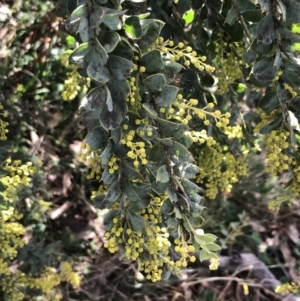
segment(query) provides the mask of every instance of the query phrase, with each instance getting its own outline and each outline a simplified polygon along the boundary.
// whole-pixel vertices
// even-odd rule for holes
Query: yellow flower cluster
[[[202,144],[206,143],[208,147],[209,146],[212,146],[216,144],[216,142],[213,137],[207,135],[207,131],[203,129],[204,130],[198,131],[186,131],[184,134],[192,139],[194,143]]]
[[[128,157],[133,160],[133,164],[135,168],[139,167],[140,163],[144,165],[148,163],[147,159],[146,158],[146,154],[145,143],[141,141],[135,142],[133,141],[136,133],[134,130],[129,130],[128,133],[124,135],[121,141],[121,144],[125,145],[130,149],[127,153]],[[145,131],[141,130],[139,133],[140,137],[141,136],[145,135]],[[146,131],[147,136],[152,136],[152,131]],[[123,128],[126,131],[128,129],[128,125],[124,123]]]
[[[24,242],[22,238],[26,231],[24,227],[20,223],[16,222],[23,217],[20,213],[19,215],[11,206],[8,210],[0,210],[0,232],[1,230],[0,243],[1,247],[0,252],[0,259],[13,260],[17,255],[17,249],[24,246]]]
[[[214,72],[215,68],[203,62],[207,61],[205,56],[198,56],[197,52],[193,50],[191,46],[186,46],[183,42],[179,42],[176,46],[172,40],[168,41],[164,41],[161,36],[157,41],[153,48],[158,49],[171,61],[179,61],[183,60],[183,64],[187,67],[189,67],[192,65],[200,71],[206,71],[211,73]]]
[[[274,130],[265,136],[265,140],[267,148],[267,152],[266,156],[268,160],[266,165],[265,170],[275,176],[279,173],[281,173],[286,170],[291,166],[293,159],[284,152],[289,146],[290,133],[284,129],[280,128],[281,129]]]
[[[21,187],[30,185],[31,177],[37,170],[35,166],[30,162],[22,164],[21,160],[16,160],[12,161],[9,157],[4,163],[2,167],[7,171],[8,171],[8,175],[2,178],[1,181],[7,188],[3,194],[5,198],[8,202],[12,202],[18,199],[18,189]]]
[[[288,283],[280,285],[275,289],[275,292],[279,294],[286,294],[290,293],[294,294],[298,292],[300,290],[300,286],[294,282],[290,282],[292,283]]]
[[[7,135],[8,131],[7,127],[9,124],[10,123],[3,121],[1,118],[0,120],[0,140],[6,140],[7,138],[6,133]],[[7,116],[8,118],[8,114],[7,112],[1,113],[3,112],[0,112],[0,116],[1,115],[6,118]],[[0,104],[0,111],[4,108],[2,104]]]
[[[78,288],[80,285],[81,279],[80,275],[73,271],[72,267],[70,263],[65,261],[61,263],[60,270],[61,270],[60,275],[61,280],[59,281],[66,281],[70,283],[73,287],[74,288]]]
[[[163,220],[160,211],[161,207],[165,198],[154,197],[146,208],[142,210],[138,213],[143,219],[145,223],[144,233],[134,231],[129,223],[124,220],[122,220],[120,216],[114,217],[112,228],[104,235],[107,239],[104,245],[112,254],[119,250],[121,244],[125,244],[125,255],[128,260],[139,260],[139,270],[145,274],[147,279],[154,282],[161,279],[162,271],[162,266],[165,264],[169,266],[170,270],[175,272],[179,272],[179,268],[187,266],[187,262],[188,260],[192,262],[196,260],[195,256],[189,255],[189,252],[194,252],[194,247],[186,243],[183,238],[175,240],[176,245],[175,250],[180,256],[179,260],[173,261],[169,255],[171,244],[169,240],[169,234],[166,228],[159,226]]]
[[[212,270],[217,270],[220,263],[219,262],[218,258],[210,258],[210,264],[209,269]]]
[[[231,83],[238,79],[242,77],[242,72],[239,66],[243,63],[242,60],[242,56],[244,52],[244,48],[238,42],[228,43],[221,38],[221,33],[217,34],[220,38],[219,40],[214,42],[215,45],[216,59],[218,83],[218,93],[223,94],[227,92]]]
[[[182,94],[178,94],[176,100],[173,104],[169,109],[161,108],[160,111],[162,113],[166,113],[166,117],[170,119],[171,118],[180,121],[184,124],[188,124],[191,119],[195,116],[203,120],[204,125],[208,125],[212,122],[209,120],[213,119],[217,127],[226,130],[228,126],[231,113],[227,112],[223,115],[219,110],[211,111],[214,107],[214,103],[208,103],[207,107],[201,108],[196,107],[198,103],[198,99],[191,99],[187,100],[183,98]]]
[[[67,68],[71,69],[70,70],[67,74],[67,78],[64,82],[64,90],[61,95],[64,101],[70,101],[76,98],[76,97],[80,91],[83,91],[83,93],[86,93],[90,85],[90,83],[91,79],[89,77],[85,78],[80,75],[77,71],[77,66],[75,65],[69,64],[67,55],[63,55],[60,59],[62,64],[63,65]]]
[[[285,83],[284,84],[284,89],[290,93],[292,97],[293,98],[297,97],[298,94],[297,93],[289,84]]]
[[[26,274],[19,271],[15,273],[10,273],[9,276],[4,278],[1,284],[2,290],[5,294],[6,300],[13,301],[19,301],[23,300],[27,297],[24,293],[26,289],[33,290],[31,289],[38,290],[37,294],[47,299],[47,300],[58,301],[62,299],[62,295],[58,293],[55,289],[60,283],[65,281],[70,283],[74,288],[78,288],[80,284],[81,278],[78,274],[74,272],[70,263],[66,262],[61,262],[60,273],[55,269],[50,267],[46,267],[43,273],[38,275]]]
[[[101,150],[92,150],[89,145],[85,142],[82,142],[81,147],[82,152],[80,156],[83,161],[86,162],[89,168],[89,174],[87,175],[87,179],[96,179],[100,180],[103,169],[101,166],[101,159],[100,154],[101,156]]]
[[[130,90],[131,90],[126,99],[126,102],[130,104],[132,107],[132,111],[135,111],[140,108],[141,104],[140,106],[141,97],[139,93],[139,83],[138,85],[139,79],[139,73],[136,73],[136,75],[129,78],[128,81],[128,82],[130,86]],[[146,70],[141,69],[143,70],[138,70],[141,72]],[[139,59],[138,56],[137,59]],[[144,66],[143,68],[145,68]],[[136,71],[135,69],[134,71]]]
[[[212,146],[206,145],[199,155],[199,164],[200,170],[196,180],[197,183],[205,183],[206,189],[206,194],[208,198],[214,199],[218,192],[222,191],[226,192],[230,192],[232,188],[232,184],[238,182],[239,177],[247,175],[246,155],[243,155],[237,158],[230,152],[226,149],[222,148],[219,143],[216,143]]]

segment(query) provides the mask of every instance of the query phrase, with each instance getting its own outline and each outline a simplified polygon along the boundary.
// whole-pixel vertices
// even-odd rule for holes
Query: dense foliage
[[[41,237],[41,230],[31,221],[38,220],[46,227],[45,213],[51,208],[50,197],[33,183],[35,177],[45,180],[46,176],[38,169],[42,163],[28,158],[22,161],[17,158],[22,148],[9,144],[13,137],[9,135],[8,112],[22,118],[17,100],[25,91],[40,88],[35,100],[44,102],[43,95],[51,94],[53,102],[66,102],[66,125],[71,128],[77,104],[69,101],[80,98],[79,116],[86,133],[82,146],[81,159],[90,168],[87,178],[97,183],[97,190],[92,193],[92,203],[103,222],[105,230],[104,247],[111,253],[120,252],[122,258],[128,261],[137,261],[137,280],[145,278],[154,282],[167,278],[199,257],[200,261],[210,259],[210,269],[215,270],[219,265],[217,236],[203,231],[204,199],[214,199],[220,195],[228,195],[236,183],[248,175],[251,168],[250,160],[263,149],[267,159],[265,170],[272,176],[285,175],[286,192],[270,201],[269,208],[278,210],[283,201],[291,202],[298,197],[300,189],[299,140],[299,109],[300,69],[297,54],[299,50],[300,1],[290,0],[205,0],[126,0],[69,0],[56,2],[56,14],[64,18],[60,49],[52,52],[53,62],[44,62],[46,66],[36,77],[45,77],[42,88],[36,86],[36,78],[17,87],[17,91],[1,105],[0,135],[2,140],[9,140],[1,151],[1,230],[3,234],[0,240],[3,246],[0,258],[1,288],[6,300],[23,300],[26,295],[43,295],[50,300],[61,297],[53,294],[53,289],[63,282],[68,282],[77,288],[81,278],[73,269],[67,255],[62,261],[59,254],[53,254],[34,271],[30,265],[19,265],[16,274],[10,269],[15,259],[25,263],[30,246],[23,237],[32,235],[42,248],[51,249],[56,239],[45,242]],[[63,87],[55,78],[55,71],[50,68],[56,63],[66,67],[60,76],[66,75]],[[23,137],[12,117],[11,124],[15,137]],[[16,61],[23,67],[25,59],[34,61],[37,49],[31,57],[20,57]],[[64,140],[61,135],[57,144]],[[47,125],[53,130],[55,126]]]

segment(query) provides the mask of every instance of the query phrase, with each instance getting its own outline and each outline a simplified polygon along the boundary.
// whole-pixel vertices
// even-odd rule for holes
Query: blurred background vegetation
[[[19,0],[0,2],[0,101],[8,115],[2,118],[5,122],[9,122],[7,140],[1,141],[0,157],[3,162],[9,155],[13,160],[32,161],[38,168],[32,179],[32,185],[19,191],[19,198],[16,205],[23,216],[21,223],[26,227],[28,244],[20,251],[16,261],[12,261],[11,265],[22,262],[22,269],[26,272],[37,273],[43,269],[45,265],[56,266],[63,260],[71,260],[75,270],[84,276],[81,287],[75,290],[66,282],[61,282],[60,291],[64,300],[204,300],[275,300],[280,298],[267,290],[250,276],[249,271],[237,273],[225,269],[212,272],[204,265],[189,267],[179,276],[165,275],[165,280],[158,283],[138,282],[135,277],[136,267],[132,264],[121,263],[118,255],[109,255],[102,247],[103,230],[99,227],[97,221],[102,218],[97,212],[97,206],[89,201],[96,183],[85,179],[88,172],[86,165],[80,160],[80,145],[86,133],[76,118],[81,93],[72,101],[64,101],[61,96],[68,70],[60,61],[60,57],[75,41],[65,34],[62,25],[63,19],[55,14],[55,4],[51,1]],[[268,203],[283,192],[280,183],[283,179],[271,178],[263,171],[264,163],[264,150],[260,150],[257,155],[251,159],[249,176],[238,183],[230,194],[222,194],[215,200],[206,200],[204,204],[208,209],[204,211],[204,229],[218,236],[222,256],[238,256],[243,253],[252,253],[265,263],[278,280],[285,282],[298,281],[300,258],[300,211],[297,204],[283,205],[279,211],[268,210]],[[44,210],[39,203],[41,199],[52,204],[50,210]],[[3,285],[3,276],[0,270],[0,292]],[[9,300],[8,296],[0,294],[0,300]],[[35,300],[49,300],[40,296]],[[32,293],[32,297],[40,295]]]

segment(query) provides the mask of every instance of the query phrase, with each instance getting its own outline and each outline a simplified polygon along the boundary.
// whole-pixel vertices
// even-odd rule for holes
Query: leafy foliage
[[[78,66],[78,71],[91,77],[93,90],[82,102],[83,118],[92,112],[100,122],[90,130],[86,137],[87,147],[85,158],[97,157],[97,153],[102,153],[98,168],[104,171],[101,178],[104,188],[98,198],[103,200],[100,208],[111,208],[114,217],[107,215],[105,222],[108,241],[104,245],[113,253],[119,249],[120,244],[124,246],[127,259],[140,260],[140,269],[153,281],[159,280],[165,264],[170,270],[177,271],[179,266],[186,266],[188,259],[193,261],[188,252],[195,249],[200,251],[200,260],[211,259],[214,268],[215,253],[219,248],[214,243],[216,237],[206,234],[212,241],[207,241],[197,235],[201,222],[201,188],[197,185],[204,184],[208,198],[215,198],[219,191],[230,191],[239,178],[247,174],[246,157],[257,137],[255,133],[265,134],[268,148],[269,169],[274,175],[289,169],[293,171],[290,183],[291,197],[298,195],[297,168],[297,137],[298,121],[296,115],[290,109],[288,104],[298,96],[297,80],[290,70],[298,70],[297,57],[290,51],[299,36],[289,30],[296,21],[297,1],[280,1],[280,10],[270,1],[263,1],[258,5],[246,0],[241,1],[197,1],[197,5],[191,1],[162,1],[155,6],[150,0],[147,6],[156,8],[146,15],[142,12],[144,3],[121,2],[103,3],[86,1],[74,11],[66,21],[66,29],[77,36],[80,45],[70,54],[70,60]],[[261,116],[262,121],[254,128],[249,114],[241,115],[238,103],[249,101],[249,92],[254,86],[267,88],[267,93],[259,103],[264,112]],[[121,37],[118,43],[106,41],[106,48],[98,37],[113,33]],[[174,262],[169,255],[172,248],[181,258]],[[89,19],[89,29],[81,30],[82,22]],[[131,169],[130,176],[123,168],[124,163]],[[254,97],[259,98],[261,93],[255,89]],[[180,84],[176,83],[175,77],[180,77]],[[118,140],[114,135],[118,130]]]
[[[58,0],[56,13],[64,18],[64,28],[68,34],[66,41],[70,49],[61,56],[61,61],[67,69],[67,78],[52,96],[54,101],[80,99],[79,118],[85,128],[81,159],[90,167],[88,178],[97,180],[98,190],[93,193],[93,203],[106,231],[104,246],[111,254],[120,251],[123,257],[138,264],[137,278],[145,278],[154,282],[168,277],[169,272],[179,273],[180,268],[196,261],[195,253],[201,262],[208,259],[213,271],[219,266],[217,236],[203,231],[204,198],[214,199],[221,194],[226,196],[232,191],[233,185],[249,174],[248,158],[265,144],[267,161],[265,170],[273,176],[285,174],[288,179],[286,193],[270,202],[270,209],[278,209],[283,201],[295,199],[299,194],[299,99],[300,72],[298,59],[299,43],[299,2],[292,0],[270,0],[252,1],[248,0],[202,1],[183,0],[139,1],[100,0],[62,1]],[[55,256],[47,258],[41,256],[43,250],[52,247],[40,239],[25,245],[21,238],[27,233],[29,225],[21,220],[16,202],[18,196],[39,195],[29,184],[37,169],[28,163],[10,160],[3,149],[1,171],[3,178],[1,187],[3,206],[1,210],[4,232],[10,233],[10,227],[15,226],[10,245],[5,235],[2,242],[9,252],[0,256],[0,265],[6,272],[1,288],[7,299],[22,300],[33,282],[38,295],[43,294],[49,298],[56,298],[49,293],[65,280],[77,288],[81,277],[72,270],[71,265]],[[24,269],[27,274],[35,267],[33,257],[42,258],[34,276],[25,281],[21,273],[11,274],[8,269],[14,259],[26,262]],[[49,210],[48,203],[34,198],[32,213],[25,216],[36,220]],[[29,87],[34,91],[36,87],[32,80],[26,85],[18,86],[16,95],[9,100],[6,107],[11,108]],[[8,123],[4,121],[9,115],[3,111],[0,123],[1,140],[7,139]],[[10,295],[10,285],[18,280],[23,288],[17,289]],[[39,93],[44,95],[50,91],[47,84]],[[61,264],[53,270],[44,266],[55,266],[56,260]],[[49,281],[38,283],[38,276]],[[44,98],[35,94],[36,100]],[[61,135],[58,144],[65,139]],[[22,189],[18,190],[18,183],[22,184]]]

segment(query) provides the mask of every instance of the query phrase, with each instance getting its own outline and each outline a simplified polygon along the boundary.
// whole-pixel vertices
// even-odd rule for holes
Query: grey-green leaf
[[[144,81],[145,86],[149,89],[150,92],[158,92],[162,91],[166,83],[165,78],[166,77],[162,74],[155,74],[146,78]]]
[[[74,10],[70,17],[66,20],[65,24],[66,30],[70,33],[75,35],[77,32],[79,28],[80,21],[82,17],[87,17],[88,15],[87,6],[85,5],[81,5]]]
[[[117,179],[116,179],[112,184],[107,193],[105,197],[105,201],[112,203],[116,202],[120,197],[122,194],[122,192],[120,184]]]
[[[167,107],[172,104],[175,100],[179,89],[178,88],[174,86],[166,85],[162,91],[158,95],[154,100],[156,104],[160,106]]]
[[[86,17],[82,17],[80,21],[79,28],[79,34],[82,41],[83,42],[88,42],[90,37],[89,32],[89,23],[87,18]]]
[[[126,34],[132,39],[137,39],[141,37],[142,33],[142,28],[140,24],[140,20],[137,16],[133,16],[131,17],[130,17],[125,20],[124,27]]]
[[[167,183],[169,181],[170,177],[169,173],[166,166],[167,165],[163,165],[157,170],[156,181],[164,183]]]
[[[90,91],[86,96],[82,99],[80,107],[82,107],[87,110],[95,110],[99,111],[103,109],[104,108],[107,101],[108,95],[108,90],[106,86],[98,86]],[[100,111],[99,114],[100,116]]]
[[[91,49],[91,46],[89,42],[87,42],[78,46],[71,54],[69,58],[72,63],[73,63],[81,69],[85,68],[86,66],[85,56],[88,54]]]
[[[173,141],[173,146],[169,148],[170,153],[171,153],[173,158],[171,159],[175,160],[175,163],[181,163],[181,164],[185,162],[193,162],[194,160],[194,159],[190,152],[182,145],[175,141]]]
[[[104,66],[101,64],[97,62],[94,62],[90,63],[87,69],[87,74],[94,80],[100,83],[100,84],[104,84],[108,82],[111,77],[109,70]]]
[[[141,60],[141,64],[146,67],[146,71],[149,72],[158,72],[162,70],[164,66],[161,55],[161,52],[158,50],[152,50],[144,55]]]
[[[104,13],[104,11],[102,7],[100,6],[96,6],[91,14],[89,19],[89,23],[91,28],[95,28],[95,27],[99,26],[102,21],[101,18],[103,17]]]
[[[137,214],[131,210],[127,210],[127,214],[129,222],[133,231],[138,232],[143,232],[145,225],[145,220],[138,214]]]
[[[259,25],[257,34],[258,38],[258,41],[260,41],[265,44],[270,44],[274,41],[276,34],[275,23],[272,14],[268,14],[267,16],[263,18]]]
[[[100,126],[98,126],[90,131],[87,135],[85,139],[88,145],[93,149],[98,149],[102,147],[106,144],[109,137],[109,133],[106,131]]]
[[[118,56],[110,55],[107,64],[107,66],[113,77],[117,80],[124,80],[126,79],[130,76],[131,72],[132,68],[133,70],[134,64],[130,61],[128,60]]]

